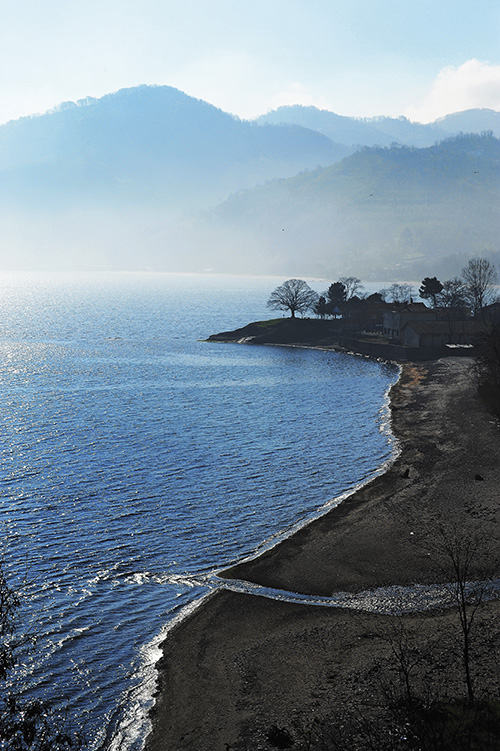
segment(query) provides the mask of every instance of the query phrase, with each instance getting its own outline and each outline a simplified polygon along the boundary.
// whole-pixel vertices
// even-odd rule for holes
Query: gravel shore
[[[253,595],[219,591],[171,632],[163,645],[163,657],[159,664],[160,684],[147,751],[210,751],[272,749],[272,728],[284,728],[296,742],[314,718],[331,717],[339,706],[354,706],[376,692],[372,677],[393,652],[393,634],[404,624],[405,633],[423,657],[415,668],[413,678],[421,688],[429,684],[447,694],[464,694],[456,613],[452,608],[401,617],[275,601]],[[392,426],[402,452],[390,468],[325,515],[256,559],[231,568],[223,575],[289,591],[326,596],[339,591],[354,592],[384,586],[448,581],[450,573],[441,550],[437,527],[482,536],[495,557],[500,547],[500,436],[498,423],[477,400],[469,358],[447,358],[435,362],[404,365],[400,379],[391,392]],[[499,602],[482,604],[474,644],[473,676],[479,692],[498,692],[499,636]]]

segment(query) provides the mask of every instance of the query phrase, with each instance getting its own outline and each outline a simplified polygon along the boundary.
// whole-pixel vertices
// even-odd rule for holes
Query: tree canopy
[[[466,308],[467,304],[467,291],[463,282],[460,278],[455,278],[447,280],[443,283],[443,287],[439,295],[439,302],[442,308],[452,310],[457,310]]]
[[[424,299],[431,299],[433,307],[436,308],[438,301],[438,296],[443,289],[443,284],[435,277],[430,278],[425,276],[419,289],[419,296]]]
[[[329,314],[329,306],[326,301],[325,296],[319,296],[319,297],[313,308],[314,312],[318,317],[323,318]]]
[[[484,306],[491,302],[494,296],[494,292],[493,287],[497,280],[497,273],[494,265],[484,258],[472,258],[462,270],[462,274],[467,290],[469,301],[474,314],[477,315],[481,312]]]
[[[329,287],[326,293],[327,298],[329,306],[332,308],[346,301],[347,297],[347,291],[345,286],[339,279],[339,281],[332,283]]]
[[[393,303],[401,303],[410,302],[412,297],[413,291],[412,285],[407,283],[394,283],[389,286],[388,292],[391,298]]]
[[[345,290],[345,300],[348,300],[357,295],[364,287],[359,278],[352,276],[346,277],[341,277],[338,282],[338,283],[342,284]]]
[[[272,292],[266,305],[275,310],[290,311],[291,317],[294,318],[297,312],[302,314],[313,308],[317,302],[318,296],[316,292],[310,288],[308,284],[303,280],[294,278],[284,282]]]

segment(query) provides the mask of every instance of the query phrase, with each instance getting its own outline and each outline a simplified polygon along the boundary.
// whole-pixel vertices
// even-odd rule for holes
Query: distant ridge
[[[462,132],[479,134],[484,131],[492,130],[495,136],[500,137],[500,113],[487,109],[469,110],[448,115],[429,124],[424,124],[413,122],[404,117],[396,118],[387,117],[359,118],[341,116],[327,110],[321,110],[312,106],[293,105],[281,107],[257,118],[255,122],[277,124],[293,123],[320,132],[337,142],[353,148],[361,145],[370,146],[387,146],[396,143],[421,147],[429,146],[452,135],[457,135]]]
[[[500,113],[491,109],[471,109],[465,111],[449,114],[435,121],[437,125],[452,133],[480,133],[486,131],[491,131],[497,138],[500,137]]]

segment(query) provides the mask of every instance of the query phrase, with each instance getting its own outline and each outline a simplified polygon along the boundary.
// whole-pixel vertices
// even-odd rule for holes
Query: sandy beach
[[[456,625],[457,613],[451,608],[397,617],[353,610],[291,604],[257,596],[220,591],[171,631],[163,646],[159,693],[152,717],[154,727],[147,744],[148,751],[209,751],[270,749],[277,747],[272,728],[284,729],[297,746],[315,718],[335,717],[340,708],[366,706],[382,688],[373,675],[380,675],[394,648],[394,632],[402,627],[422,657],[412,674],[415,685],[458,695],[464,692]],[[339,591],[355,592],[393,584],[407,585],[448,580],[449,574],[440,552],[437,527],[483,534],[490,550],[500,550],[500,437],[498,424],[477,398],[469,358],[447,358],[435,362],[404,365],[398,382],[391,391],[392,427],[400,446],[400,454],[389,469],[326,514],[257,559],[228,569],[223,575],[295,592],[328,596]],[[478,692],[499,691],[499,604],[495,601],[482,604],[474,644],[473,678]]]

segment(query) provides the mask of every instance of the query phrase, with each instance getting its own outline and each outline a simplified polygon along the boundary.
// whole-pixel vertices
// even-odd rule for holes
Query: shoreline
[[[500,485],[500,442],[497,423],[477,400],[465,358],[449,358],[430,363],[406,363],[390,393],[393,432],[401,452],[386,470],[323,515],[257,557],[219,573],[224,577],[243,579],[264,586],[307,594],[328,596],[337,591],[353,592],[396,584],[432,583],[439,579],[432,550],[432,530],[441,519],[452,517],[459,523],[486,521],[493,532],[497,546],[500,541],[500,515],[497,489]],[[349,690],[349,675],[358,674],[373,660],[373,644],[362,635],[376,626],[377,630],[388,628],[392,617],[269,600],[262,597],[221,590],[168,633],[159,665],[159,692],[152,716],[153,728],[146,745],[148,751],[199,749],[266,749],[265,734],[273,724],[285,725],[301,711],[318,711],[332,692],[339,697]],[[453,613],[405,615],[424,641],[443,628],[443,645]],[[484,604],[485,614],[500,612],[498,602]]]
[[[277,547],[299,533],[304,529],[330,513],[350,498],[360,492],[369,484],[386,474],[399,457],[400,451],[397,440],[393,436],[394,446],[391,456],[385,460],[366,478],[362,480],[356,485],[327,501],[306,517],[284,530],[276,533],[271,537],[259,544],[256,550],[235,564],[221,569],[214,570],[214,576],[226,581],[239,578],[237,574],[241,567],[252,564],[273,551]],[[389,409],[389,399],[388,395],[392,387],[388,387],[387,394],[388,401],[386,405]],[[286,345],[269,345],[273,346],[288,346]],[[353,356],[357,356],[354,352]]]

